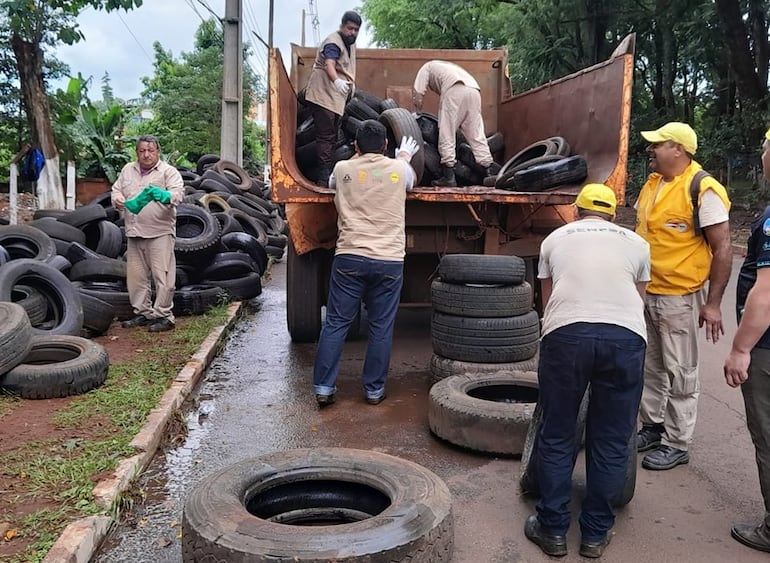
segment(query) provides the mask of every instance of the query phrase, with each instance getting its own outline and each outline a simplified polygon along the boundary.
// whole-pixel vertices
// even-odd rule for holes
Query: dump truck
[[[588,175],[585,181],[607,183],[623,203],[625,190],[633,73],[634,35],[626,36],[608,60],[525,92],[515,94],[507,73],[507,50],[357,49],[356,87],[397,102],[399,106],[412,110],[411,87],[418,69],[427,61],[437,59],[453,61],[474,75],[481,89],[483,119],[487,134],[501,132],[504,142],[503,161],[534,142],[557,136],[568,140],[573,152],[586,158]],[[526,259],[528,279],[535,289],[536,307],[539,295],[535,269],[541,241],[552,231],[573,219],[572,205],[580,185],[564,185],[547,191],[523,192],[484,186],[439,187],[419,186],[406,195],[406,251],[401,306],[430,306],[430,284],[442,255],[455,253],[516,255]],[[293,342],[313,342],[319,337],[337,231],[334,190],[319,187],[302,174],[294,156],[298,109],[297,94],[307,83],[317,49],[292,45],[291,68],[287,71],[278,48],[269,50],[271,196],[274,202],[284,204],[290,232],[287,259],[287,324]],[[425,111],[436,113],[439,99],[429,91],[424,102]]]

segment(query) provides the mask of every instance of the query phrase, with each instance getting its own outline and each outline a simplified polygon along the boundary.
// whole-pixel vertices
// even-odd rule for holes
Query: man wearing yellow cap
[[[757,524],[735,524],[731,530],[732,536],[741,543],[761,551],[770,552],[770,206],[753,224],[747,246],[747,254],[737,282],[736,304],[739,325],[733,340],[731,351],[725,362],[724,371],[727,384],[733,387],[741,386],[745,407],[747,424],[755,449],[761,490],[765,506],[764,518]],[[768,130],[763,144],[762,165],[765,179],[770,180],[770,130]]]
[[[587,184],[576,198],[576,220],[552,232],[542,243],[538,273],[545,305],[539,366],[539,401],[543,411],[543,422],[533,449],[534,466],[541,493],[536,515],[529,516],[525,525],[525,535],[550,556],[567,555],[566,535],[570,520],[569,506],[577,418],[580,403],[589,383],[591,390],[586,431],[586,492],[580,515],[581,539],[580,554],[585,557],[599,558],[610,541],[610,530],[614,523],[613,502],[623,489],[629,452],[628,445],[636,430],[636,417],[642,392],[646,334],[643,311],[645,287],[650,278],[649,245],[636,233],[612,223],[616,206],[615,192],[604,184]]]
[[[642,459],[642,467],[654,470],[666,470],[689,462],[689,449],[695,425],[700,385],[698,375],[698,328],[705,325],[707,339],[715,343],[724,332],[720,306],[731,268],[731,249],[728,216],[730,204],[725,188],[712,176],[701,179],[695,211],[691,190],[694,176],[703,168],[693,158],[697,148],[697,135],[686,123],[671,122],[654,131],[645,131],[641,134],[650,144],[647,150],[653,172],[641,190],[637,203],[637,232],[650,243],[652,271],[645,302],[648,344],[645,366],[645,382],[640,411],[642,426],[636,437],[639,452],[653,450]]]

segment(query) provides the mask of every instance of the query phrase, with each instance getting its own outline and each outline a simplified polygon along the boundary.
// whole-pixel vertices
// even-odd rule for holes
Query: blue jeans
[[[569,505],[573,467],[576,454],[576,423],[580,402],[590,382],[590,395],[586,425],[586,466],[587,484],[579,521],[583,541],[600,541],[614,524],[613,501],[623,489],[629,452],[629,441],[635,430],[643,383],[643,369],[646,345],[640,336],[622,327],[599,323],[575,323],[553,331],[542,339],[539,366],[539,398],[543,411],[543,423],[536,442],[535,458],[541,497],[537,504],[538,519],[545,532],[561,535],[566,534],[570,521]]]
[[[367,310],[369,333],[363,372],[363,385],[366,398],[377,399],[385,393],[385,383],[389,367],[393,330],[403,282],[403,262],[378,260],[354,255],[341,254],[334,257],[331,276],[325,323],[321,332],[314,369],[314,390],[316,394],[329,395],[335,392],[341,354],[349,328],[359,311],[361,302],[365,304]]]

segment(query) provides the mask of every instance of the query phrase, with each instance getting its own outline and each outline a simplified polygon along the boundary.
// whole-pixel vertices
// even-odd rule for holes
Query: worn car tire
[[[23,307],[17,303],[7,302],[0,302],[0,376],[20,364],[31,350],[32,342],[32,328],[28,317]]]
[[[355,97],[346,104],[344,111],[345,114],[360,120],[363,121],[370,119],[377,120],[379,115],[380,115],[377,109],[375,109],[360,99]]]
[[[428,414],[430,430],[437,436],[453,444],[474,450],[494,454],[521,455],[526,435],[538,396],[537,374],[532,372],[513,372],[481,375],[459,375],[446,378],[434,384],[430,391]]]
[[[436,148],[438,144],[438,117],[432,114],[424,112],[419,112],[417,115],[416,120],[420,129],[424,141]]]
[[[100,255],[110,258],[117,258],[120,254],[124,236],[119,226],[107,220],[99,220],[80,227],[86,236],[85,246],[93,250]]]
[[[250,256],[257,264],[260,275],[264,274],[268,264],[268,256],[264,248],[254,236],[248,233],[242,232],[231,232],[223,235],[221,242],[223,247],[229,251],[242,252]]]
[[[379,117],[379,121],[386,126],[388,137],[388,147],[387,154],[393,158],[396,149],[400,144],[403,136],[412,137],[416,142],[418,147],[422,147],[423,141],[421,130],[414,116],[407,110],[403,108],[394,108],[382,112]],[[415,186],[421,185],[421,181],[424,170],[424,151],[418,150],[411,159],[410,163],[415,173]]]
[[[115,309],[111,304],[87,293],[79,292],[83,308],[83,328],[88,337],[96,336],[106,333],[115,318]]]
[[[430,471],[412,462],[378,452],[336,448],[316,448],[278,452],[240,462],[206,477],[195,486],[185,501],[182,526],[183,536],[182,554],[184,562],[225,561],[259,562],[280,561],[344,563],[447,562],[451,560],[453,549],[453,521],[450,492],[445,483]]]
[[[196,163],[196,173],[200,176],[207,170],[214,165],[221,159],[220,155],[216,154],[207,154],[200,156]]]
[[[47,304],[47,310],[46,319],[37,326],[48,326],[44,329],[33,327],[33,335],[79,335],[83,326],[83,312],[81,299],[71,282],[63,274],[47,263],[29,259],[22,259],[13,261],[0,268],[0,301],[12,301],[14,286],[23,285],[32,287],[45,297]]]
[[[77,288],[78,294],[84,294],[93,296],[111,305],[114,311],[115,318],[120,321],[127,320],[136,315],[131,304],[129,295],[127,291],[121,289],[109,287],[99,284],[93,284],[85,283]]]
[[[53,335],[33,336],[31,349],[22,362],[0,378],[0,385],[5,391],[26,399],[44,399],[69,396],[86,392],[102,384],[106,379],[109,367],[109,357],[104,347],[94,341],[77,336]]]
[[[206,193],[200,197],[198,201],[199,205],[211,212],[212,214],[227,211],[230,207],[225,198],[217,194],[211,193]]]
[[[69,213],[60,217],[58,220],[62,222],[78,228],[81,228],[90,223],[98,221],[105,220],[107,217],[105,208],[99,205],[86,205],[75,209]]]
[[[478,318],[449,315],[434,311],[431,326],[431,339],[434,353],[444,357],[462,361],[496,363],[517,362],[531,358],[537,353],[539,345],[539,318],[536,311],[512,317]]]
[[[40,261],[47,261],[54,257],[57,253],[56,246],[51,238],[41,230],[31,226],[25,225],[8,225],[4,226],[0,226],[0,246],[4,247],[12,261],[23,259],[32,259]]]
[[[227,179],[241,191],[247,191],[251,188],[252,182],[251,178],[246,170],[244,169],[235,162],[227,160],[221,159],[213,166],[214,170]]]
[[[554,154],[534,158],[509,168],[505,173],[496,177],[494,185],[498,189],[510,191],[515,190],[514,176],[519,172],[545,164],[561,161],[564,157]]]
[[[47,234],[50,238],[70,242],[77,242],[85,245],[86,239],[85,233],[80,229],[62,222],[52,217],[44,217],[34,220],[28,223],[29,226],[37,228]]]
[[[564,185],[573,185],[580,184],[587,176],[587,164],[585,158],[580,155],[570,156],[557,161],[543,164],[518,171],[513,176],[513,186],[516,191],[541,191]]]
[[[234,251],[217,252],[203,271],[201,277],[208,280],[217,282],[230,279],[243,277],[253,272],[258,272],[259,267],[254,259],[247,254]]]
[[[517,256],[470,254],[449,254],[443,256],[439,264],[438,274],[443,282],[459,284],[495,284],[518,285],[524,281],[526,272],[526,265],[524,260]]]
[[[263,247],[267,245],[267,231],[263,223],[254,216],[239,209],[232,208],[225,213],[227,213],[232,216],[235,221],[239,224],[242,230],[256,238]]]
[[[11,301],[18,304],[23,307],[26,312],[32,326],[42,323],[46,319],[48,305],[45,297],[38,291],[31,287],[17,284],[12,288]]]
[[[111,281],[125,282],[127,275],[127,263],[121,260],[110,258],[103,258],[101,259],[87,259],[79,261],[71,267],[69,279],[74,281],[113,282]]]
[[[233,300],[241,301],[251,299],[259,296],[262,292],[261,275],[256,272],[252,272],[240,277],[221,280],[209,280],[204,278],[201,282],[202,285],[210,285],[217,286],[227,291]]]
[[[176,256],[180,261],[188,263],[206,263],[216,252],[220,242],[220,223],[213,215],[203,208],[193,205],[181,204],[177,207],[176,230],[176,238],[174,248]]]
[[[431,358],[429,367],[432,377],[434,383],[445,378],[456,375],[464,375],[473,376],[499,373],[522,372],[537,372],[539,359],[537,354],[531,358],[517,362],[499,363],[477,362],[467,362],[444,357],[434,353]]]
[[[528,313],[532,308],[532,291],[529,283],[523,282],[517,285],[498,285],[490,286],[480,285],[476,286],[461,284],[446,283],[441,280],[434,280],[431,285],[431,297],[433,310],[447,314],[468,317],[510,317]]]
[[[175,314],[179,316],[200,315],[204,314],[212,308],[228,301],[227,294],[225,290],[217,286],[200,284],[198,285],[189,285],[180,287],[174,292],[173,305],[173,310]]]

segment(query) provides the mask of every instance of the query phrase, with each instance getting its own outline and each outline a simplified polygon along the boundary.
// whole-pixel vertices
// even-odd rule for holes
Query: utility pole
[[[225,15],[223,22],[224,34],[224,53],[221,130],[220,155],[223,159],[242,164],[243,144],[243,88],[242,11],[242,0],[226,0]]]

